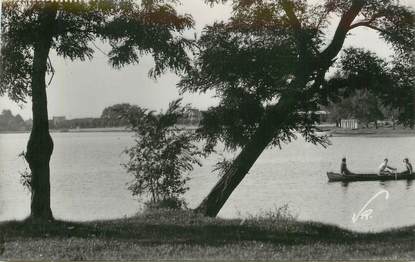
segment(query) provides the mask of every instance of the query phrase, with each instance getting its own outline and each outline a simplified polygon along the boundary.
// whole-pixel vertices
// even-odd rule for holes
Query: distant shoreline
[[[105,128],[83,128],[75,129],[77,128],[67,129],[49,129],[50,133],[84,133],[105,132],[133,132],[126,127],[107,127]],[[32,132],[29,130],[25,130],[23,131],[0,131],[0,134],[13,134],[28,133]],[[178,126],[178,128],[183,129],[195,129],[198,127],[194,126]]]
[[[52,133],[77,133],[96,132],[132,132],[124,128],[85,128],[81,129],[50,129],[49,132]],[[24,131],[0,131],[0,134],[14,134],[29,133],[32,131],[30,130],[26,130]]]
[[[395,130],[391,128],[383,128],[373,129],[375,128],[365,129],[348,130],[346,129],[335,128],[330,130],[326,131],[329,136],[336,137],[408,137],[415,136],[415,130],[407,128],[408,129],[400,128],[396,128]]]
[[[330,137],[410,137],[415,136],[415,129],[404,128],[398,127],[394,130],[391,128],[381,128],[375,129],[373,128],[355,129],[356,130],[327,127],[322,126],[323,131],[319,132],[327,135]],[[51,129],[49,133],[82,133],[105,132],[133,132],[125,127],[109,127],[107,128],[91,128],[69,129]],[[23,131],[0,131],[0,134],[9,134],[30,133],[30,130]],[[196,129],[196,126],[181,126],[178,128],[189,129]]]

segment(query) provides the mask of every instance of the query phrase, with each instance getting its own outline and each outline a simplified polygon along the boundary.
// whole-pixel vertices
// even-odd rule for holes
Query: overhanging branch
[[[377,19],[381,17],[383,17],[386,15],[382,12],[381,12],[372,16],[370,19],[357,22],[353,24],[349,27],[349,30],[351,30],[355,28],[360,26],[364,26],[369,27],[376,30],[380,30],[379,28],[375,27],[372,23]]]
[[[302,27],[301,23],[295,13],[294,10],[295,7],[293,2],[290,0],[281,0],[281,4],[288,18],[290,24],[294,31],[294,33],[298,48],[300,56],[300,60],[304,59],[311,58],[307,51],[308,42],[302,29]],[[318,53],[318,49],[311,45],[311,47],[313,51]]]
[[[364,21],[356,23],[352,25],[351,25],[349,30],[351,30],[358,27],[367,27],[369,28],[380,32],[385,34],[389,33],[387,31],[374,25],[367,21],[363,22]]]
[[[340,21],[338,25],[334,36],[331,42],[323,52],[322,50],[320,57],[322,62],[328,67],[331,63],[331,62],[337,55],[340,51],[344,43],[347,33],[350,29],[351,24],[360,12],[366,3],[366,0],[354,0],[349,10],[343,14]]]

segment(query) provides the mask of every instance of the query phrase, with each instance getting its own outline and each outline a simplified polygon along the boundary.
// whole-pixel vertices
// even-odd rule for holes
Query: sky
[[[83,117],[99,117],[103,109],[108,106],[119,103],[128,103],[159,111],[167,108],[169,102],[179,97],[179,93],[176,87],[179,78],[172,73],[168,72],[155,80],[148,77],[148,71],[154,65],[150,56],[142,57],[140,64],[127,66],[120,69],[113,69],[108,63],[107,57],[97,50],[92,61],[82,62],[78,61],[72,62],[58,57],[52,52],[50,57],[56,72],[50,85],[47,89],[49,117],[58,116],[64,116],[68,119]],[[203,27],[216,21],[227,19],[230,15],[231,9],[229,5],[217,5],[213,7],[205,4],[203,0],[181,0],[182,4],[178,7],[179,11],[192,14],[196,24],[195,29],[186,33],[187,36],[191,36],[196,32],[200,35]],[[383,57],[387,57],[392,54],[390,48],[379,39],[377,34],[372,30],[364,28],[353,29],[351,36],[346,39],[345,47],[353,46],[366,48],[371,50]],[[213,93],[206,94],[183,94],[183,103],[191,103],[194,108],[206,109],[219,101],[213,97]],[[19,114],[25,119],[31,118],[31,108],[30,97],[27,104],[18,105],[6,97],[0,97],[0,110],[9,109],[15,114]],[[401,3],[415,7],[415,0],[401,0]],[[329,30],[334,31],[335,21],[333,21],[333,27]]]

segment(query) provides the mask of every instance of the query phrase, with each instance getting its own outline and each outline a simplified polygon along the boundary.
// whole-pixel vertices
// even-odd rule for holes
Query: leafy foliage
[[[32,192],[32,175],[30,171],[28,165],[23,171],[19,171],[20,177],[20,182],[22,186],[30,192]],[[24,161],[25,164],[27,164],[25,156],[27,154],[23,151],[17,156],[20,158]]]
[[[46,86],[52,81],[54,70],[49,55],[53,50],[58,56],[71,60],[87,60],[93,57],[95,42],[99,41],[108,43],[112,48],[108,55],[110,63],[117,68],[127,64],[136,64],[142,55],[147,54],[153,56],[155,65],[150,75],[155,77],[167,70],[181,71],[187,68],[189,64],[185,48],[192,43],[181,36],[184,30],[194,25],[190,15],[179,15],[171,5],[176,1],[162,0],[137,2],[133,0],[93,0],[91,1],[2,1],[0,68],[0,96],[7,95],[13,100],[19,103],[25,102],[28,95],[32,97],[33,126],[26,153],[26,160],[30,163],[33,185],[31,207],[31,217],[45,221],[53,219],[50,203],[50,178],[49,163],[53,148],[53,141],[49,133]],[[44,82],[48,72],[51,76],[49,83]]]
[[[393,60],[391,72],[394,83],[396,88],[388,90],[391,97],[389,101],[390,107],[398,109],[398,118],[399,122],[412,127],[412,129],[415,125],[415,62],[415,51],[406,56],[401,55]]]
[[[124,152],[129,156],[129,161],[123,165],[128,172],[134,176],[134,180],[130,183],[128,188],[132,191],[133,195],[144,196],[148,196],[152,204],[162,201],[170,201],[172,199],[177,199],[188,190],[185,183],[189,180],[188,173],[193,170],[193,165],[202,165],[199,161],[199,157],[203,156],[196,143],[196,136],[192,131],[186,130],[180,130],[175,127],[179,118],[185,114],[187,108],[180,105],[181,99],[171,102],[166,112],[157,115],[154,111],[149,111],[136,106],[132,106],[127,110],[120,110],[119,114],[128,119],[131,126],[131,130],[135,132],[135,145]]]
[[[123,117],[119,115],[119,112],[124,112],[128,110],[131,106],[130,104],[126,103],[120,103],[122,104],[117,104],[110,106],[106,107],[102,112],[100,118],[107,126],[125,126],[129,123],[128,122],[127,120],[122,118]]]
[[[411,84],[410,80],[414,71],[407,70],[408,77],[404,78],[392,77],[400,71],[403,58],[414,52],[414,12],[409,8],[399,5],[399,1],[389,0],[382,1],[362,0],[349,1],[341,0],[319,1],[313,4],[303,0],[223,0],[208,0],[211,4],[230,2],[233,7],[233,14],[229,22],[218,22],[210,26],[206,27],[198,43],[199,48],[191,71],[186,72],[179,84],[182,91],[199,92],[214,91],[220,100],[219,105],[211,108],[205,115],[198,133],[207,140],[206,150],[211,152],[218,141],[222,141],[230,150],[245,146],[252,138],[260,125],[269,124],[281,114],[279,128],[270,144],[279,146],[294,139],[299,132],[310,141],[318,144],[327,145],[327,140],[316,136],[318,117],[313,113],[333,99],[347,96],[345,92],[353,93],[355,89],[369,89],[386,104],[394,107],[402,105],[402,97],[408,97]],[[345,50],[340,69],[346,72],[340,79],[327,80],[326,74],[333,65],[349,32],[358,27],[367,27],[377,31],[384,40],[391,45],[399,56],[395,61],[395,68],[390,68],[387,63],[367,52],[360,50]],[[332,16],[340,17],[340,21],[332,40],[326,29]],[[410,118],[409,101],[406,101],[406,113],[402,115],[402,120]],[[287,102],[286,111],[279,110],[282,97]]]
[[[288,34],[286,28],[281,28],[277,23],[272,26],[264,25],[242,26],[234,21],[229,24],[219,23],[207,28],[198,43],[201,49],[193,71],[183,78],[180,84],[182,91],[199,91],[204,92],[212,88],[221,99],[219,106],[210,109],[204,116],[202,123],[203,128],[198,131],[211,142],[206,149],[209,150],[211,145],[216,143],[217,139],[223,140],[228,148],[234,149],[247,143],[257,128],[269,105],[274,104],[278,99],[278,94],[285,91],[288,87],[291,73],[295,70],[295,46],[295,39]],[[274,143],[279,144],[282,140],[286,141],[294,135],[286,128],[286,133],[275,139]],[[301,121],[305,115],[297,115],[296,119]],[[276,59],[268,59],[272,56]]]
[[[110,106],[107,107],[102,111],[101,116],[100,118],[105,119],[109,119],[113,120],[120,119],[122,116],[118,113],[128,111],[131,107],[131,105],[127,103],[120,103],[122,104],[117,104]]]
[[[331,104],[328,108],[329,116],[332,120],[337,121],[341,119],[354,118],[360,120],[360,122],[367,125],[372,122],[384,119],[383,109],[382,105],[377,97],[371,93],[366,90],[356,90],[354,95],[341,100],[338,104]]]
[[[114,67],[119,68],[124,65],[138,63],[140,56],[147,54],[154,56],[155,67],[149,73],[155,77],[167,70],[181,71],[188,67],[189,62],[185,49],[192,43],[181,35],[183,31],[193,26],[193,21],[190,15],[186,14],[182,15],[177,13],[171,1],[143,1],[139,4],[131,0],[123,1],[109,0],[87,1],[28,2],[16,1],[6,1],[2,2],[0,77],[0,95],[8,94],[11,99],[17,102],[25,102],[25,98],[31,95],[31,76],[33,63],[34,49],[38,41],[45,37],[44,24],[41,23],[43,12],[47,10],[57,12],[48,28],[48,33],[52,38],[52,49],[61,57],[71,60],[85,60],[93,58],[95,41],[108,42],[112,48],[108,55],[109,61]],[[49,73],[53,76],[54,69],[49,59],[47,67]]]
[[[397,111],[399,122],[406,125],[413,126],[415,120],[414,115],[415,111],[414,102],[415,95],[414,88],[414,77],[413,64],[407,59],[396,55],[389,63],[383,59],[379,58],[373,53],[362,49],[354,48],[350,48],[345,50],[338,64],[336,73],[327,83],[327,90],[331,90],[327,94],[329,100],[340,105],[344,109],[343,115],[348,114],[353,116],[366,122],[370,122],[383,117],[382,111]]]
[[[217,173],[219,177],[220,177],[224,176],[227,170],[229,170],[230,167],[231,169],[232,161],[235,159],[228,159],[223,156],[222,156],[220,160],[216,163],[213,170],[212,171]]]

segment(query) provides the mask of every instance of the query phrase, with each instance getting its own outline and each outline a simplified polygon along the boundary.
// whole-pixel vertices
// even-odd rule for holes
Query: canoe
[[[379,175],[375,173],[371,173],[363,174],[352,173],[348,175],[342,175],[338,173],[331,172],[327,172],[327,177],[328,175],[329,182],[335,182],[342,181],[346,182],[351,181],[374,181],[379,180],[377,181],[396,180],[410,180],[415,179],[415,174],[410,174],[406,171],[404,172],[399,172],[395,174],[387,175]]]

